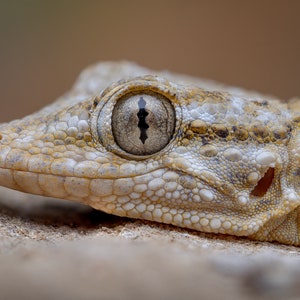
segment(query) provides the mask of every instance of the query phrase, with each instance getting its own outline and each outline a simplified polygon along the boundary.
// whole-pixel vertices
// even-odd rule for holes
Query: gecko
[[[276,242],[300,246],[299,220],[300,208],[300,118],[298,106],[258,95],[252,96],[232,88],[215,88],[214,84],[198,85],[197,81],[165,74],[158,74],[126,64],[101,64],[86,71],[72,90],[52,104],[22,119],[0,124],[0,186],[28,193],[80,202],[107,213],[125,217],[155,221],[204,232],[209,232],[248,237],[253,240]],[[107,73],[114,73],[111,79]]]

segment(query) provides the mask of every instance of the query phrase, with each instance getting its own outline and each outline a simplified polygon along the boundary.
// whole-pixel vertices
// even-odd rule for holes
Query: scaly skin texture
[[[92,92],[77,97],[71,93],[48,107],[23,119],[0,125],[0,185],[20,191],[81,202],[111,214],[166,223],[202,231],[244,236],[263,241],[276,241],[288,244],[299,245],[300,163],[300,146],[298,104],[287,105],[274,100],[260,99],[256,96],[252,98],[231,93],[189,85],[178,84],[157,76],[142,76],[116,82],[97,94]],[[139,103],[139,111],[148,113],[135,119],[141,122],[132,120],[136,113],[131,115],[133,128],[145,133],[140,147],[150,147],[164,138],[164,131],[159,129],[167,122],[174,122],[174,128],[165,146],[151,154],[130,153],[119,146],[112,128],[112,118],[117,101],[135,94],[138,100],[143,97],[147,100]],[[152,126],[148,111],[149,103],[148,94],[159,99],[164,98],[174,114],[163,119],[149,144]],[[130,122],[120,134],[126,144],[130,137]],[[104,88],[106,81],[97,86]]]

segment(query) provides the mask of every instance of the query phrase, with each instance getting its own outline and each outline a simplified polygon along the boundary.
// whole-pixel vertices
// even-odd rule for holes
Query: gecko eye
[[[151,155],[163,149],[170,141],[174,133],[176,120],[174,107],[168,99],[162,95],[152,92],[144,92],[142,93],[133,93],[127,94],[117,101],[112,112],[112,131],[115,141],[120,148],[128,153],[135,155]]]
[[[91,108],[91,114],[90,121],[93,140],[97,148],[101,149],[105,147],[107,151],[111,152],[127,159],[142,160],[147,159],[151,156],[164,149],[169,149],[175,140],[176,136],[180,133],[182,109],[180,103],[180,92],[179,88],[172,85],[167,81],[158,77],[148,75],[134,78],[126,81],[121,81],[104,90],[99,97],[94,98]]]

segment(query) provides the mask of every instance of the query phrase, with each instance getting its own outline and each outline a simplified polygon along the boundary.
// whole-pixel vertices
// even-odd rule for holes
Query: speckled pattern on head
[[[134,75],[128,71],[128,64],[122,63],[115,75],[108,78],[101,71],[101,64],[89,69],[90,79],[86,81],[87,71],[83,73],[71,92],[44,109],[23,119],[0,125],[0,185],[29,193],[77,201],[112,214],[161,222],[202,231],[244,236],[263,241],[276,241],[287,244],[300,245],[299,233],[300,147],[298,103],[286,104],[254,94],[187,77],[155,72],[141,68]],[[159,76],[145,75],[151,73]]]

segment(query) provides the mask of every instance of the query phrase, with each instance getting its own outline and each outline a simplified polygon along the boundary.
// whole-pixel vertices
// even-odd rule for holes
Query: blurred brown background
[[[23,116],[49,103],[69,89],[81,69],[100,60],[132,60],[150,68],[170,70],[213,79],[233,85],[237,85],[278,96],[285,99],[295,96],[300,96],[300,1],[287,0],[277,1],[204,0],[196,1],[190,0],[148,1],[142,0],[96,1],[62,0],[58,1],[0,0],[0,39],[1,43],[0,68],[0,122]]]

